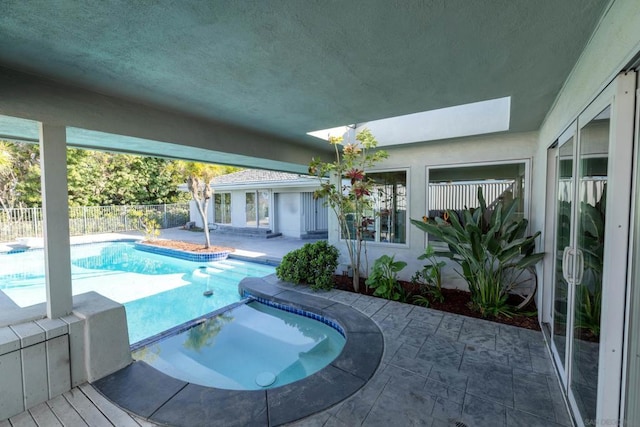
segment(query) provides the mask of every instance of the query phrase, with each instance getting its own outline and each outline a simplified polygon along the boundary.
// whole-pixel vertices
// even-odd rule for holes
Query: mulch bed
[[[442,288],[442,292],[445,298],[443,302],[435,301],[431,298],[428,308],[466,316],[488,320],[500,323],[539,331],[540,329],[536,315],[530,315],[517,314],[510,317],[503,316],[483,318],[478,312],[471,309],[470,304],[470,293],[463,290]],[[336,275],[335,280],[336,288],[345,291],[354,292],[351,277]],[[360,282],[359,293],[361,294],[373,296],[373,289],[369,288],[365,285],[364,279],[361,278]],[[417,287],[411,283],[400,281],[404,289],[414,295],[419,293]],[[530,313],[536,313],[536,308],[533,304],[523,309]],[[412,300],[410,296],[406,303],[412,304]],[[511,304],[517,304],[516,299]]]

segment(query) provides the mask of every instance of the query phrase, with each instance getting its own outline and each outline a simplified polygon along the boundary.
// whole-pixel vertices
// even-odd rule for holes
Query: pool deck
[[[384,351],[379,367],[364,386],[348,398],[325,410],[289,424],[293,426],[386,426],[390,425],[453,426],[568,426],[572,424],[541,332],[533,331],[343,291],[314,292],[303,286],[291,286],[271,277],[269,281],[292,291],[309,294],[351,306],[374,321],[383,333]],[[0,427],[60,425],[67,426],[152,426],[156,424],[125,412],[107,400],[88,383],[0,423]],[[280,238],[269,239],[243,238],[243,250],[264,256],[278,258],[307,242],[294,239],[283,245],[279,252],[269,252],[269,245],[278,245]],[[190,235],[201,239],[201,234],[176,230],[181,237],[161,236],[185,241]],[[215,420],[203,419],[198,425],[215,425]],[[219,245],[234,245],[230,240],[212,242]]]
[[[355,394],[330,408],[289,424],[293,426],[386,426],[390,425],[453,426],[460,422],[467,426],[570,426],[571,422],[561,394],[541,332],[512,327],[481,320],[338,290],[316,293],[304,287],[293,287],[280,283],[290,290],[314,295],[351,306],[372,319],[382,331],[385,345],[382,361],[372,378]],[[69,402],[73,393],[83,392],[98,411],[76,411],[83,423],[66,422],[57,415],[58,425],[125,425],[118,421],[124,412],[108,402],[88,385],[84,385],[54,400]],[[42,409],[38,407],[0,423],[0,427],[33,425]],[[155,425],[133,415],[133,422],[144,426]],[[202,420],[197,425],[215,425],[215,420]],[[43,407],[54,409],[57,404],[50,401]]]

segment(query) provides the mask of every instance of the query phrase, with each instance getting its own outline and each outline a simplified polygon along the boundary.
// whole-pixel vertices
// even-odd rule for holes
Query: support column
[[[66,127],[40,123],[40,154],[43,213],[46,287],[47,299],[47,316],[52,319],[70,314],[72,310],[72,288],[71,275],[68,202],[66,153]]]

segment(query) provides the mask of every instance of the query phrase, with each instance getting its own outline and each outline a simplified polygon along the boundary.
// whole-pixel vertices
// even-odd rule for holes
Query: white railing
[[[161,228],[169,228],[183,225],[189,221],[189,204],[138,205],[114,206],[82,206],[69,208],[69,221],[70,235],[80,235],[96,233],[127,231],[137,229],[127,214],[130,210],[152,211],[156,212]],[[42,237],[42,208],[14,208],[12,209],[0,209],[0,242],[8,242],[23,237]]]

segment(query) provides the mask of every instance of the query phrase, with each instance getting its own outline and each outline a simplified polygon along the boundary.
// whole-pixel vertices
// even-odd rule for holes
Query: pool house
[[[557,425],[640,425],[640,158],[640,3],[636,0],[590,0],[483,2],[454,1],[439,2],[374,0],[367,2],[236,2],[82,3],[63,0],[58,2],[2,2],[0,17],[0,139],[40,144],[47,302],[44,307],[6,310],[0,303],[0,423],[72,388],[96,382],[132,364],[123,306],[95,293],[72,296],[65,149],[72,147],[184,159],[305,175],[311,157],[334,158],[333,148],[323,138],[333,131],[349,137],[363,128],[369,128],[390,157],[368,172],[380,191],[379,214],[368,250],[369,263],[385,253],[408,262],[407,272],[419,270],[427,238],[409,222],[441,211],[452,193],[461,201],[470,184],[481,182],[494,200],[518,196],[531,232],[542,231],[536,247],[547,254],[537,267],[538,290],[535,296],[545,347],[559,391],[548,410],[565,406],[571,418]],[[336,220],[329,211],[329,242],[344,250]],[[583,303],[587,294],[594,300],[587,317]],[[510,425],[508,402],[503,425]],[[593,333],[584,336],[585,321]]]

